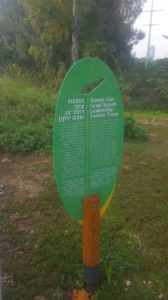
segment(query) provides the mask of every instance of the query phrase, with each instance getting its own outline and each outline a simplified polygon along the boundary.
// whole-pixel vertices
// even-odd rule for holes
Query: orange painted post
[[[100,279],[99,278],[99,272],[100,250],[100,196],[98,195],[95,195],[91,196],[85,197],[84,202],[83,225],[82,239],[83,247],[83,253],[84,275],[84,282],[89,289],[97,289],[95,288],[99,286]]]

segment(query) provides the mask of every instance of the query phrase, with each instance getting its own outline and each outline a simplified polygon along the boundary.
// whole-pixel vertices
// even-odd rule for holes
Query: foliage
[[[31,44],[31,41],[33,37],[33,33],[30,25],[26,19],[26,13],[22,1],[16,0],[0,0],[0,66],[3,66],[9,63],[12,63],[27,66],[25,67],[32,66],[32,60],[29,54],[28,55],[28,50]]]
[[[60,64],[59,69],[57,75],[57,77],[55,79],[55,86],[57,90],[58,90],[61,85],[66,73],[65,66],[63,62],[61,63]]]
[[[15,129],[13,126],[13,122],[6,124],[2,125],[0,122],[1,128],[0,139],[0,143],[3,148],[4,149],[9,152],[25,152],[35,150],[49,150],[52,142],[51,138],[52,132],[53,131],[49,128],[45,128],[42,123],[37,126],[34,124],[27,125],[23,125],[15,123]]]
[[[125,139],[128,140],[147,141],[146,140],[148,139],[148,135],[146,131],[139,125],[138,124],[132,116],[127,116],[125,119]]]
[[[9,77],[4,77],[3,83],[1,87],[0,102],[1,107],[0,116],[0,147],[6,151],[13,152],[25,152],[35,150],[42,150],[49,151],[52,146],[52,136],[54,112],[55,107],[56,91],[48,87],[42,88],[35,86],[34,87],[29,84],[20,81],[20,74],[18,69],[18,80],[14,80]],[[126,117],[125,126],[125,138],[128,139],[145,140],[146,134],[142,128],[138,125],[132,117]],[[60,74],[64,71],[63,65],[60,65]],[[13,70],[16,70],[15,66]]]
[[[54,75],[59,69],[59,64],[63,61],[66,66],[69,66],[70,53],[72,29],[72,20],[71,5],[71,1],[67,0],[45,1],[46,0],[41,1],[25,0],[25,5],[27,17],[31,25],[32,25],[35,36],[30,48],[28,50],[30,55],[33,57],[35,65],[36,65],[39,71],[47,76],[52,77],[56,75]]]
[[[127,1],[127,4],[121,0],[115,0],[111,1],[107,0],[97,0],[87,1],[81,0],[81,35],[80,39],[81,49],[81,53],[84,55],[92,55],[97,56],[103,59],[111,66],[113,65],[115,68],[115,61],[118,57],[121,66],[123,61],[126,67],[127,63],[128,65],[130,51],[131,51],[133,44],[144,37],[142,33],[133,29],[133,25],[136,19],[141,12],[144,1],[139,0],[137,1]]]
[[[52,143],[52,137],[53,119],[55,103],[56,94],[53,90],[45,88],[33,87],[24,83],[20,83],[7,77],[8,78],[4,78],[3,84],[1,88],[0,101],[1,106],[0,117],[0,147],[6,151],[15,152],[23,152],[35,150],[50,150]]]
[[[72,11],[72,1],[66,0],[22,0],[5,0],[7,1],[0,0],[0,67],[9,63],[30,68],[37,73],[39,78],[48,82],[52,82],[57,76],[60,66],[63,62],[66,71],[71,63],[71,51],[73,24]],[[132,28],[135,20],[142,10],[144,0],[129,0],[126,4],[121,0],[90,0],[88,1],[80,0],[80,35],[79,39],[80,45],[80,57],[92,55],[102,58],[111,66],[116,67],[116,61],[124,62],[125,67],[129,59],[129,57],[133,44],[144,36]]]
[[[161,59],[150,63],[146,71],[145,68],[145,62],[142,60],[136,60],[132,70],[127,76],[127,81],[130,87],[129,92],[129,97],[130,103],[127,103],[127,107],[131,107],[143,109],[161,109],[168,110],[168,83],[167,85],[168,79],[168,58],[164,59]]]

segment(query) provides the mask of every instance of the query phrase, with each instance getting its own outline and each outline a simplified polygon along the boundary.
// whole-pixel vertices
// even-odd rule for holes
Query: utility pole
[[[149,28],[148,40],[147,49],[146,60],[145,67],[147,68],[149,60],[150,54],[151,38],[152,28],[153,26],[157,26],[160,24],[153,24],[153,13],[156,12],[160,12],[164,10],[154,10],[154,0],[152,0],[151,6],[151,10],[147,11],[142,11],[145,12],[150,12],[150,20],[149,24],[143,26],[148,26]]]
[[[73,26],[72,43],[72,63],[76,62],[78,60],[79,56],[79,44],[78,40],[79,36],[79,0],[73,0]]]
[[[153,18],[153,14],[154,0],[152,0],[152,3],[150,15],[150,21],[149,28],[148,41],[147,50],[146,61],[146,65],[145,63],[146,69],[148,65],[150,50],[151,38],[151,34],[153,23],[152,25]]]

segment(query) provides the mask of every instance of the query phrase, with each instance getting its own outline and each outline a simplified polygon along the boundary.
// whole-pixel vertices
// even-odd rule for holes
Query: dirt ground
[[[168,121],[164,121],[166,120],[162,121],[151,120],[147,120],[143,119],[145,120],[138,120],[138,123],[141,125],[148,125],[156,127],[168,127]]]
[[[53,177],[51,173],[52,167],[51,156],[37,153],[33,153],[31,154],[1,154],[0,161],[0,210],[4,210],[3,209],[7,203],[7,202],[11,201],[20,202],[26,199],[32,199],[36,197],[41,192],[45,190],[46,185]]]
[[[42,192],[46,190],[46,186],[50,183],[54,181],[54,177],[52,173],[52,161],[50,155],[36,153],[26,154],[13,154],[1,153],[0,156],[0,217],[2,217],[8,204],[15,203],[19,203],[27,201],[32,201],[32,208],[34,205],[34,199]],[[26,233],[31,232],[31,227],[34,222],[39,222],[41,217],[39,212],[37,209],[32,216],[28,215],[22,215],[22,216],[15,214],[10,216],[11,222],[16,224],[19,232]],[[2,299],[1,296],[2,281],[1,278],[1,259],[3,259],[3,253],[11,251],[11,246],[6,232],[0,232],[0,300]],[[14,282],[12,277],[8,274],[3,274],[3,282],[6,282],[13,286]],[[20,255],[19,249],[14,249],[14,253]]]

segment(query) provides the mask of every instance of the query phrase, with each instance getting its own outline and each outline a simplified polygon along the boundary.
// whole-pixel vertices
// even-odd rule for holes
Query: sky
[[[168,0],[154,0],[154,10],[164,10],[160,12],[154,12],[153,15],[153,24],[160,24],[156,26],[152,26],[151,45],[151,46],[155,46],[155,59],[163,58],[168,57],[168,39],[163,38],[162,35],[168,35]],[[136,21],[134,25],[135,28],[140,29],[145,32],[146,36],[143,40],[138,43],[138,45],[135,45],[132,52],[138,57],[140,58],[142,57],[146,57],[148,38],[149,27],[147,26],[143,26],[149,24],[150,20],[150,13],[148,12],[143,12]],[[151,10],[151,8],[152,0],[147,0],[146,4],[144,6],[143,11],[150,10]]]

